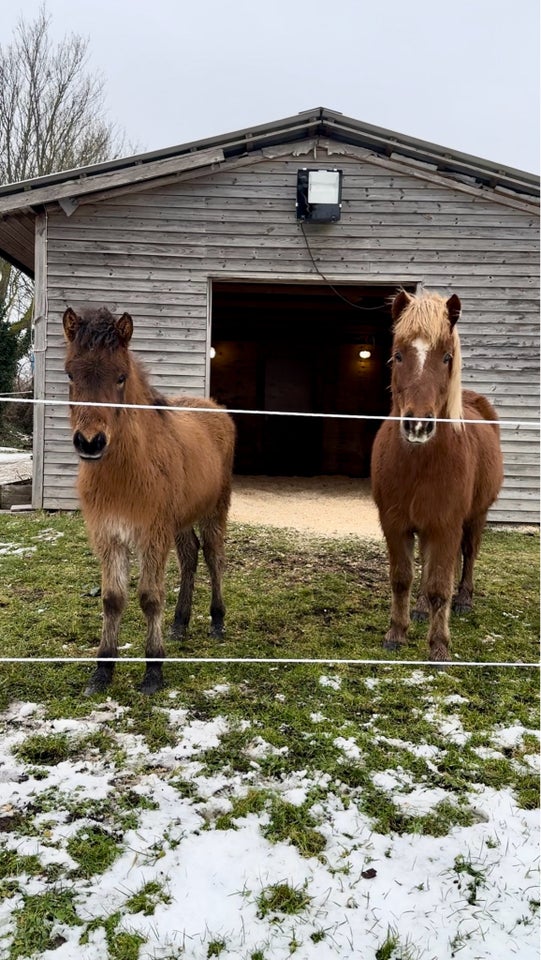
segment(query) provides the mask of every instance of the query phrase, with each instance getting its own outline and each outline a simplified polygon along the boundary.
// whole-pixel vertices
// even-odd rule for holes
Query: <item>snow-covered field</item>
[[[475,820],[470,826],[453,826],[447,835],[378,833],[356,803],[333,788],[327,775],[299,770],[285,777],[262,776],[260,761],[275,750],[253,730],[245,772],[219,771],[209,774],[201,758],[231,730],[231,719],[220,714],[206,721],[189,716],[176,691],[171,691],[164,714],[176,735],[173,743],[152,751],[140,733],[119,732],[119,719],[129,726],[129,709],[109,699],[89,710],[85,719],[46,719],[39,704],[15,702],[0,719],[0,826],[4,849],[23,858],[37,858],[42,867],[18,876],[19,884],[0,904],[0,959],[24,956],[13,949],[18,914],[27,898],[41,895],[52,886],[71,896],[78,923],[57,921],[52,927],[52,946],[35,955],[46,960],[96,960],[132,956],[145,960],[205,960],[216,955],[224,960],[312,960],[374,958],[378,960],[497,960],[511,957],[534,960],[539,956],[538,811],[519,808],[510,788],[497,790],[472,783],[467,798]],[[299,807],[310,796],[318,795],[309,812],[325,842],[319,855],[304,856],[293,842],[268,838],[269,805],[227,820],[237,801],[256,789],[277,795],[287,804]],[[377,787],[391,795],[398,809],[425,815],[441,803],[443,790],[418,784],[408,771],[391,767],[375,775]],[[81,877],[70,840],[98,827],[116,844],[113,861],[98,873]],[[27,762],[16,752],[29,736],[64,736],[70,744],[87,743],[80,753],[50,765]],[[122,830],[95,811],[118,805],[129,792],[136,819]],[[457,745],[467,737],[457,717],[433,710],[433,722]],[[520,744],[527,731],[515,724],[500,730],[494,740],[494,753]],[[394,743],[436,765],[439,751],[430,744],[413,744],[398,738]],[[353,735],[334,740],[349,762],[362,763],[362,754]],[[292,891],[294,909],[289,914],[273,896]],[[130,934],[137,953],[120,953],[121,933]],[[321,676],[326,697],[331,695],[340,678]],[[227,689],[218,685],[206,693],[215,703]],[[106,733],[111,748],[100,751],[96,737]],[[535,768],[539,757],[528,753],[523,762]],[[106,918],[115,917],[114,943]],[[322,712],[312,713],[314,727],[323,720]]]

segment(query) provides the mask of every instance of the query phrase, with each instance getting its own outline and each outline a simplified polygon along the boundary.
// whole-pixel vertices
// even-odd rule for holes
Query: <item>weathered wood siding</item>
[[[134,348],[148,360],[155,384],[165,393],[205,394],[208,386],[207,342],[210,278],[317,280],[295,214],[296,177],[299,166],[338,166],[344,171],[342,219],[339,223],[309,229],[311,247],[322,271],[334,280],[403,282],[407,277],[439,290],[457,292],[463,303],[461,326],[465,385],[489,395],[502,419],[519,419],[531,425],[502,429],[506,466],[505,486],[491,519],[503,522],[533,522],[538,520],[538,399],[539,395],[538,222],[533,206],[505,204],[488,192],[456,186],[397,163],[371,162],[321,150],[300,156],[298,144],[289,155],[235,162],[228,168],[152,189],[141,186],[80,205],[71,217],[49,210],[47,232],[48,319],[45,388],[47,397],[67,399],[61,317],[66,305],[107,304],[114,310],[130,310],[135,320]],[[76,466],[71,446],[66,407],[47,407],[44,419],[43,505],[50,508],[75,506],[74,481]]]

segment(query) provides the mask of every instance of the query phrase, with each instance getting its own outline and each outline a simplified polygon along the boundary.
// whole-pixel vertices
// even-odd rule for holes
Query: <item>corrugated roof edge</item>
[[[97,175],[203,150],[213,147],[221,147],[226,158],[242,155],[254,147],[264,147],[317,135],[331,137],[342,142],[364,147],[384,155],[399,154],[407,158],[434,165],[440,172],[471,177],[486,186],[503,188],[521,194],[539,198],[540,181],[537,175],[493,162],[359,121],[323,107],[318,107],[287,118],[217,136],[145,153],[38,177],[0,187],[0,196],[14,195],[75,179],[90,179]]]

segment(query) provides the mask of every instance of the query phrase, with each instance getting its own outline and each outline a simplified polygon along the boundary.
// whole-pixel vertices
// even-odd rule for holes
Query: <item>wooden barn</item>
[[[66,306],[107,305],[114,311],[129,311],[135,320],[134,349],[147,360],[156,386],[164,393],[212,395],[233,409],[383,415],[389,412],[390,297],[400,285],[411,291],[424,287],[460,295],[465,384],[490,396],[503,420],[521,421],[502,430],[506,473],[504,489],[490,517],[500,523],[531,523],[539,520],[538,458],[539,330],[538,295],[538,177],[348,118],[319,107],[284,120],[176,147],[0,187],[0,254],[35,278],[35,396],[51,401],[67,399],[61,318]],[[368,476],[371,445],[379,421],[272,416],[239,414],[236,472],[248,474]],[[74,508],[76,464],[65,405],[35,406],[33,501],[37,508]]]

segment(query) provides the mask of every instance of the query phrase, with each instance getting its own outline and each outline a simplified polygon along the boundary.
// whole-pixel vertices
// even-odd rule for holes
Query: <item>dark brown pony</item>
[[[149,409],[78,406],[69,407],[74,446],[79,456],[78,493],[91,540],[102,566],[103,628],[96,669],[86,690],[90,694],[104,690],[111,682],[118,645],[118,630],[128,591],[130,547],[134,547],[140,563],[139,600],[147,621],[146,658],[164,658],[161,623],[165,597],[164,584],[166,563],[173,543],[178,556],[181,580],[172,629],[174,638],[182,638],[189,624],[199,544],[193,525],[197,522],[211,581],[211,634],[222,636],[225,610],[221,590],[224,560],[224,539],[230,496],[235,428],[228,414],[153,409],[168,405],[219,409],[211,400],[186,397],[165,399],[151,387],[144,369],[128,348],[134,325],[128,313],[116,318],[105,308],[84,311],[80,317],[69,307],[62,318],[67,345],[65,367],[70,383],[70,401],[139,404]],[[140,689],[149,694],[163,686],[162,663],[148,663]]]
[[[376,435],[372,455],[372,488],[388,549],[392,595],[391,625],[383,644],[388,649],[398,649],[406,642],[413,571],[414,535],[418,535],[422,565],[421,590],[417,612],[419,617],[428,612],[430,660],[449,661],[449,623],[455,568],[461,552],[462,574],[452,608],[462,613],[472,608],[473,571],[488,510],[497,497],[504,477],[498,425],[469,424],[470,420],[497,420],[496,412],[485,397],[470,391],[462,391],[460,343],[456,327],[461,305],[456,294],[446,299],[432,292],[413,297],[402,290],[394,299],[392,309],[394,339],[392,350],[392,415],[400,420],[386,420]],[[437,418],[452,419],[457,423],[436,422]]]

